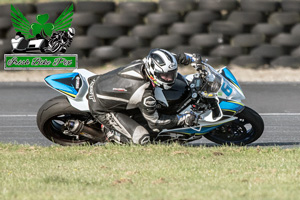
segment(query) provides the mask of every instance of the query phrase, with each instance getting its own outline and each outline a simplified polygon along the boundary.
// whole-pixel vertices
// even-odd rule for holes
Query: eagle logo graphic
[[[26,18],[20,11],[19,9],[11,5],[11,16],[12,24],[16,32],[16,36],[11,40],[13,48],[12,52],[17,53],[21,53],[39,50],[44,53],[48,53],[65,52],[67,48],[71,45],[73,38],[75,34],[75,29],[71,28],[73,12],[73,4],[72,4],[65,9],[55,21],[54,23],[47,23],[49,18],[49,14],[37,14],[36,19],[37,23],[30,23]]]

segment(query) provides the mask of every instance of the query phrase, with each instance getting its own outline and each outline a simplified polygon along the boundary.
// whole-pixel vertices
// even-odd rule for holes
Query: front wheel
[[[259,114],[255,111],[248,107],[246,107],[243,111],[237,115],[238,119],[231,122],[225,124],[217,128],[204,136],[206,138],[211,141],[220,144],[232,145],[230,144],[239,145],[244,145],[249,144],[257,140],[262,134],[264,130],[264,124],[263,120]]]

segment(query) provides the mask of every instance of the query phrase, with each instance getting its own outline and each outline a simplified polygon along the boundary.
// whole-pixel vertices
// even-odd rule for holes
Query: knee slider
[[[150,135],[147,130],[143,127],[142,126],[138,126],[133,133],[132,138],[132,142],[135,144],[145,144],[149,142],[150,140]]]

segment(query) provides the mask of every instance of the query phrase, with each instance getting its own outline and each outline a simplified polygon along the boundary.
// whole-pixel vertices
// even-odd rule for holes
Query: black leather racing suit
[[[128,116],[122,113],[122,111],[138,108],[147,121],[150,128],[154,131],[158,131],[165,128],[171,128],[177,125],[178,119],[176,115],[160,115],[156,109],[156,100],[154,96],[154,87],[146,75],[144,69],[145,66],[143,60],[136,60],[127,66],[119,68],[102,75],[97,75],[89,78],[90,87],[88,95],[90,111],[97,120],[107,128],[123,134],[130,141],[136,144],[144,144],[149,142],[150,136],[148,131],[142,126]],[[183,64],[185,65],[190,64],[191,60],[186,54],[179,54],[174,56],[177,58],[178,64]]]

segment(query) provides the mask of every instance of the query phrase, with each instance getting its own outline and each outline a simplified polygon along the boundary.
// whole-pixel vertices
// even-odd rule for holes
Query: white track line
[[[0,115],[0,117],[35,117],[38,115]]]
[[[36,126],[0,126],[2,128],[34,128],[38,126]]]
[[[300,113],[259,113],[259,115],[266,116],[300,116]],[[25,115],[19,114],[21,115],[0,115],[0,117],[35,117],[38,115]]]
[[[259,113],[260,115],[265,116],[300,116],[300,113]]]

